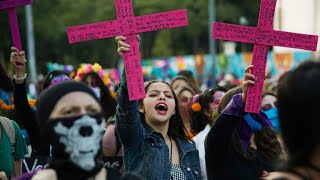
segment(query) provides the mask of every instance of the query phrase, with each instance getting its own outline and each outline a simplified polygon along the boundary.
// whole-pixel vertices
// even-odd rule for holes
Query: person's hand
[[[5,172],[4,171],[0,171],[0,180],[8,180],[8,179]]]
[[[15,47],[11,47],[11,52],[10,61],[11,63],[14,67],[16,71],[16,77],[19,78],[24,77],[25,73],[25,68],[27,60],[26,61],[26,56],[24,51],[20,51],[16,48]]]
[[[263,171],[261,177],[266,177],[270,176],[270,173],[266,171]]]
[[[117,51],[122,57],[122,53],[125,52],[130,51],[130,45],[126,43],[125,44],[126,37],[122,36],[117,36],[115,39],[117,43],[118,47]],[[141,36],[137,35],[137,38],[140,43],[140,37]]]
[[[266,180],[283,179],[298,180],[302,180],[299,177],[293,174],[288,173],[284,172],[269,172],[263,171],[263,174],[261,175],[260,180]]]
[[[255,85],[255,81],[258,79],[252,74],[251,73],[251,69],[255,66],[252,65],[248,66],[245,70],[245,78],[243,84],[243,89],[242,100],[244,104],[246,100],[246,98],[247,90],[249,85]]]

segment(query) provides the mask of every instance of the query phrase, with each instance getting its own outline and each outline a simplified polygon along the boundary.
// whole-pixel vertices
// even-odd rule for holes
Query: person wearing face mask
[[[41,130],[43,136],[45,136],[52,146],[52,158],[47,168],[33,172],[22,177],[19,179],[48,179],[53,180],[57,179],[62,180],[75,179],[79,180],[96,179],[98,180],[103,179],[120,179],[121,174],[113,169],[104,169],[103,164],[96,160],[101,150],[101,143],[105,124],[102,113],[102,109],[98,99],[94,92],[84,83],[70,81],[57,84],[44,91],[39,97],[37,105],[37,113]]]
[[[284,150],[284,146],[282,138],[280,132],[281,132],[278,115],[277,100],[277,96],[274,94],[270,92],[264,92],[262,96],[261,105],[261,111],[265,113],[272,125],[273,129],[277,136],[277,138],[280,143],[283,150]],[[253,131],[256,132],[260,131],[262,129],[262,125],[254,120],[250,114],[247,114],[245,117],[246,120],[250,125]]]
[[[26,59],[26,55],[24,51],[19,51],[16,47],[11,47],[11,52],[10,61],[15,70],[14,81],[13,79],[14,87],[14,93],[13,95],[14,99],[14,103],[16,114],[16,120],[22,123],[25,128],[26,128],[30,141],[32,147],[32,151],[31,156],[50,156],[50,144],[46,141],[41,141],[40,128],[37,122],[36,109],[30,107],[27,96],[27,86],[26,80],[27,76],[26,71],[26,65],[27,61]],[[42,86],[42,91],[49,87],[57,84],[61,82],[68,81],[72,80],[66,72],[58,70],[56,70],[47,74],[44,79]]]
[[[258,113],[246,113],[244,110],[248,85],[254,85],[256,80],[255,76],[250,73],[253,66],[251,65],[245,69],[245,78],[242,86],[237,87],[227,91],[218,106],[217,113],[219,115],[214,125],[210,130],[205,140],[205,144],[207,176],[209,180],[217,179],[222,180],[236,179],[251,180],[255,180],[260,178],[264,171],[273,171],[281,161],[280,157],[282,152],[280,144],[276,137],[276,133],[273,131],[272,124],[262,110]],[[251,119],[247,117],[253,117]]]
[[[280,126],[278,110],[278,99],[277,95],[271,92],[264,92],[262,96],[261,106],[261,110],[265,113],[272,124],[274,130],[277,138],[280,143],[282,149],[282,153],[283,152],[280,159],[287,160],[287,151],[281,134],[281,130]]]
[[[278,115],[278,111],[277,104],[278,106],[277,96],[273,93],[269,92],[265,92],[264,94],[263,92],[261,103],[261,109],[268,117],[271,122],[276,133],[280,135],[281,130],[280,127]]]
[[[169,84],[163,81],[151,81],[145,83],[146,98],[136,101],[129,101],[127,84],[126,79],[125,72],[123,71],[119,88],[117,92],[117,99],[118,103],[117,110],[117,118],[116,123],[118,128],[118,132],[123,146],[125,170],[135,172],[142,176],[144,179],[161,180],[201,180],[201,172],[198,153],[191,139],[185,134],[187,133],[184,127],[178,105],[179,105],[175,92]],[[126,38],[119,35],[116,39],[118,46],[118,52],[120,55],[124,52],[129,51],[129,44],[125,43]]]
[[[108,77],[104,72],[101,66],[97,63],[93,64],[82,64],[81,66],[77,71],[75,78],[75,80],[83,82],[89,86],[93,91],[99,99],[101,105],[103,109],[103,115],[106,122],[106,129],[105,133],[103,137],[102,145],[103,149],[103,155],[106,159],[111,158],[111,159],[115,157],[120,161],[122,161],[122,149],[117,132],[117,128],[115,123],[116,119],[115,117],[116,111],[116,107],[117,103],[115,99],[111,94],[109,87],[111,82]],[[123,166],[121,166],[120,169],[123,170]]]

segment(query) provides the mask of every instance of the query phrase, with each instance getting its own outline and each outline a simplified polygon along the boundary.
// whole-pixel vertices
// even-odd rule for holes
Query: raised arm
[[[125,149],[130,148],[135,146],[140,148],[143,139],[143,135],[144,129],[141,123],[141,120],[138,109],[138,101],[129,101],[127,86],[125,73],[124,68],[121,76],[121,80],[117,94],[117,100],[118,104],[116,114],[117,121],[116,119],[117,128],[121,141]],[[122,53],[130,50],[130,45],[125,43],[125,37],[119,35],[116,39],[118,46],[118,52],[121,56]]]
[[[26,79],[26,72],[25,68],[27,60],[26,61],[26,56],[24,51],[19,51],[17,48],[13,47],[11,49],[11,55],[10,60],[12,64],[15,69],[14,82],[14,104],[16,112],[16,120],[22,122],[28,133],[32,147],[33,152],[31,153],[34,155],[49,155],[49,144],[42,144],[41,141],[40,128],[37,122],[36,118],[36,114],[34,110],[33,111],[28,102],[27,94]]]
[[[215,124],[211,129],[207,135],[205,142],[205,152],[207,172],[208,179],[224,179],[225,172],[227,164],[227,160],[230,155],[230,148],[232,148],[232,135],[238,127],[247,127],[243,125],[243,118],[241,114],[238,116],[229,114],[230,110],[238,110],[238,112],[244,111],[244,105],[240,105],[242,104],[241,97],[241,93],[233,98],[226,108],[226,113],[224,112],[218,117]]]
[[[211,129],[208,134],[206,138],[205,144],[206,158],[207,174],[209,179],[223,179],[225,178],[227,162],[230,155],[233,151],[231,150],[233,142],[233,135],[235,132],[240,142],[245,149],[248,144],[250,140],[251,134],[251,129],[249,125],[245,122],[244,117],[245,113],[244,110],[245,98],[246,91],[248,86],[255,83],[255,77],[249,73],[250,69],[254,66],[249,66],[246,70],[246,74],[242,89],[243,93],[237,94],[233,96],[231,100],[222,112],[216,121],[215,125]],[[237,91],[228,91],[225,96],[231,96]]]

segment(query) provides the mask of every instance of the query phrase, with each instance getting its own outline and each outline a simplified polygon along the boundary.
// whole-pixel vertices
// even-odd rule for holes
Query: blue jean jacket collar
[[[159,140],[159,137],[163,138],[161,134],[156,132],[145,122],[142,123],[146,131],[146,138],[149,139],[153,139],[154,143],[158,146],[161,146],[161,142],[157,141]],[[193,145],[189,143],[185,142],[182,140],[176,138],[175,140],[179,149],[179,150],[181,153],[181,157],[182,157],[189,152],[196,150],[194,145]]]
[[[187,142],[183,140],[177,139],[175,139],[176,142],[179,148],[181,158],[182,158],[188,153],[194,151],[196,151],[196,148],[194,144],[192,143]]]

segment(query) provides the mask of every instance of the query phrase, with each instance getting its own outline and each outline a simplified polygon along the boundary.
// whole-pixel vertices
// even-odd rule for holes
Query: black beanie
[[[92,96],[99,104],[99,101],[97,97],[93,91],[85,84],[81,82],[71,81],[65,81],[52,86],[42,92],[38,98],[36,108],[37,106],[37,117],[40,125],[44,125],[48,120],[50,115],[54,108],[57,102],[64,96],[69,93],[79,91],[84,92]]]

